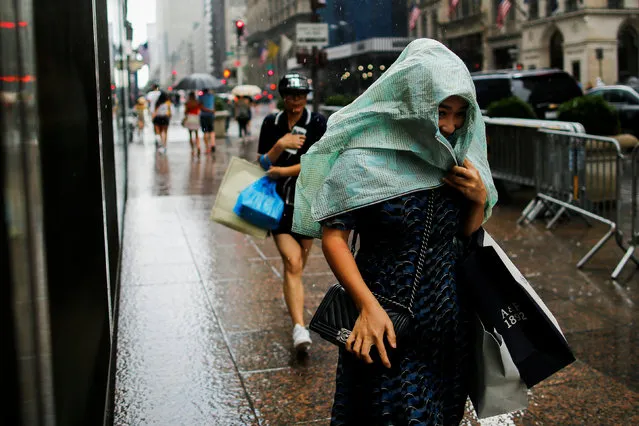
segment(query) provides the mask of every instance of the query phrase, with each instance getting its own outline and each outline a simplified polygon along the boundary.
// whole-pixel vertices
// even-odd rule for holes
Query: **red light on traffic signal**
[[[273,76],[274,75],[274,71],[270,69],[267,71],[267,75],[269,76]]]
[[[226,85],[227,84],[227,80],[226,79],[222,79],[221,82],[222,84]]]
[[[175,75],[173,76],[177,75],[177,71],[175,70],[173,70],[172,73],[172,75]]]
[[[268,97],[269,100],[272,100],[273,99],[273,95],[271,94],[269,94]]]
[[[277,84],[272,83],[270,86],[270,90],[275,90],[277,86],[275,85]]]
[[[172,91],[173,89],[172,85],[171,87],[170,85],[168,88],[168,91]]]
[[[235,21],[236,31],[237,36],[239,37],[243,36],[245,27],[245,25],[244,21],[240,20],[236,20],[238,21]]]

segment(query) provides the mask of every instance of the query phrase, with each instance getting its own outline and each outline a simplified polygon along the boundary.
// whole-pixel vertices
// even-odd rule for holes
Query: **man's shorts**
[[[203,116],[201,114],[200,119],[200,124],[201,128],[204,133],[208,133],[213,132],[214,128],[214,117],[212,116],[207,116],[209,115]]]

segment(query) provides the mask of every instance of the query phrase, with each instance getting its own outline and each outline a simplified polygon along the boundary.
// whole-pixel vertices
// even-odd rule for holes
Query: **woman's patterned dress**
[[[447,187],[417,192],[342,214],[322,222],[324,226],[343,230],[356,229],[360,238],[360,247],[356,260],[363,278],[373,292],[408,307],[428,218],[430,197],[431,225],[424,250],[422,276],[417,285],[412,309],[414,314],[407,339],[399,341],[391,357],[391,369],[385,368],[379,360],[370,366],[341,349],[337,369],[336,388],[331,425],[457,425],[462,420],[467,394],[470,328],[461,289],[457,288],[455,267],[461,253],[460,244],[456,237],[460,228],[460,210],[467,204],[459,193]]]

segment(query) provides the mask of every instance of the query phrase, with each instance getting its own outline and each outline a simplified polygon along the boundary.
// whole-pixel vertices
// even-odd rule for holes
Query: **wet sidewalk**
[[[170,128],[167,155],[155,154],[150,131],[146,133],[146,144],[131,144],[129,163],[129,200],[126,207],[117,342],[118,353],[115,410],[115,425],[248,425],[329,424],[337,350],[313,333],[314,343],[308,356],[299,359],[291,349],[291,326],[281,291],[282,262],[272,241],[251,238],[209,221],[209,213],[221,180],[232,155],[254,160],[261,118],[253,119],[253,137],[245,143],[236,138],[237,128],[232,122],[229,139],[218,140],[216,154],[192,160],[186,130],[177,125]],[[611,242],[581,272],[573,265],[604,232],[599,228],[586,228],[580,220],[562,224],[554,231],[545,231],[542,222],[519,228],[515,222],[526,198],[498,207],[487,227],[513,259],[557,317],[579,361],[531,390],[528,411],[481,422],[485,424],[522,425],[639,425],[639,361],[636,355],[639,341],[636,325],[639,314],[639,274],[627,267],[619,283],[610,282],[608,275],[623,253]],[[307,322],[334,278],[316,241],[304,274]],[[470,411],[463,424],[479,424]]]

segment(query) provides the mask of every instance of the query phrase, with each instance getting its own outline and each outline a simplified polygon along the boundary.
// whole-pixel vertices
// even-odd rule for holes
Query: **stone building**
[[[552,67],[564,69],[585,85],[594,82],[598,76],[609,85],[629,77],[639,75],[639,0],[631,0],[565,0],[560,1],[556,10],[552,11],[552,2],[539,2],[537,13],[529,14],[529,19],[522,24],[521,61],[525,68],[537,68]]]
[[[244,68],[244,74],[247,82],[263,87],[277,82],[279,76],[287,71],[286,64],[287,58],[294,55],[294,48],[287,52],[280,52],[280,47],[283,36],[290,40],[295,40],[295,29],[298,22],[310,22],[311,14],[310,1],[284,0],[247,0],[245,14],[247,35],[246,40],[247,64]],[[268,75],[269,68],[273,71],[273,75]]]
[[[628,77],[639,75],[639,0],[513,0],[502,25],[497,26],[497,16],[501,0],[459,0],[454,10],[449,1],[423,0],[418,3],[421,13],[417,26],[409,35],[413,37],[430,37],[442,41],[460,56],[472,71],[511,68],[519,65],[525,69],[546,68],[560,68],[570,73],[585,86],[600,77],[607,83],[615,83]],[[413,1],[409,0],[406,7],[411,7]]]

